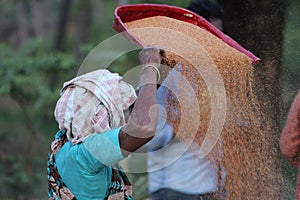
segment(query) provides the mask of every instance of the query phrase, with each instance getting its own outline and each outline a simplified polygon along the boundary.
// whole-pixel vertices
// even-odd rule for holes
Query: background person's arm
[[[146,66],[142,68],[140,80],[139,94],[129,119],[127,123],[120,131],[119,138],[121,150],[123,155],[126,156],[135,151],[150,140],[151,140],[155,133],[157,124],[158,116],[157,93],[156,95],[157,88],[157,84],[158,72],[152,67],[147,66],[155,63],[156,67],[161,61],[160,50],[155,48],[144,48],[139,55],[140,63]]]
[[[287,158],[291,163],[292,164],[297,167],[300,163],[300,93],[299,91],[294,101],[291,106],[286,123],[286,124],[282,132],[280,139],[280,149],[283,155],[287,157]]]
[[[152,152],[160,149],[164,147],[170,143],[173,138],[174,135],[172,131],[173,131],[171,126],[169,124],[165,124],[162,129],[161,129],[157,132],[156,132],[154,137],[140,149],[139,150],[139,151],[144,152]]]

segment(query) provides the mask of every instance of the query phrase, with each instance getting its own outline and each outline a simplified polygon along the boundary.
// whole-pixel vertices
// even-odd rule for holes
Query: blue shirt
[[[176,139],[172,139],[172,128],[167,123],[164,126],[146,146],[149,150],[147,162],[148,172],[148,184],[149,192],[152,193],[162,189],[170,189],[188,194],[203,194],[218,191],[217,182],[217,174],[210,162],[207,158],[202,159],[196,158],[197,156],[192,153],[188,148],[188,146]],[[198,147],[196,143],[192,143],[194,150]]]
[[[112,165],[116,164],[125,157],[122,155],[119,143],[119,134],[120,128],[100,134],[94,134],[89,137],[82,143],[74,145],[69,142],[65,143],[59,151],[55,155],[56,162],[59,173],[65,183],[78,200],[101,200],[105,198],[108,187],[111,183],[112,173]]]

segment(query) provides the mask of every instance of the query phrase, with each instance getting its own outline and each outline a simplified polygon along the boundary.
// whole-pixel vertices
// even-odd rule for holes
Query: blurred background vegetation
[[[63,83],[75,76],[80,65],[88,52],[101,42],[116,33],[112,28],[113,14],[115,8],[119,5],[131,3],[162,3],[185,7],[189,4],[189,0],[156,1],[152,0],[120,0],[116,1],[102,0],[56,0],[52,1],[40,0],[0,0],[0,199],[45,199],[47,194],[46,171],[47,152],[51,141],[58,128],[53,115],[55,104],[59,96],[59,91]],[[225,0],[221,2],[224,8],[224,17],[225,33],[231,36],[248,49],[252,51],[261,58],[263,64],[257,66],[257,79],[258,91],[264,95],[260,99],[266,104],[271,101],[272,109],[268,108],[265,114],[271,117],[277,125],[271,134],[278,136],[286,118],[287,112],[292,101],[300,86],[300,4],[299,0],[291,0],[287,1],[273,0],[259,1],[251,0],[243,1]],[[285,181],[285,199],[293,199],[294,194],[296,171],[282,158]],[[131,175],[135,190],[135,199],[142,199],[147,197],[147,178],[145,174]],[[125,72],[123,66],[133,65],[132,55],[128,54],[119,58],[118,65],[112,66],[113,70],[121,74]],[[268,10],[275,11],[272,15]]]

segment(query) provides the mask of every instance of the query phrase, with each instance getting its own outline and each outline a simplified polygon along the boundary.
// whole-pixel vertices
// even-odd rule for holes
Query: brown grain
[[[225,124],[222,131],[221,138],[213,150],[208,156],[216,168],[220,163],[224,166],[227,174],[225,187],[227,194],[227,199],[237,200],[240,199],[282,199],[281,189],[282,175],[277,173],[277,166],[273,166],[272,160],[278,153],[275,148],[270,149],[270,144],[265,132],[270,131],[267,117],[261,115],[259,104],[253,92],[253,67],[249,58],[228,45],[210,33],[194,25],[170,18],[161,16],[142,19],[125,24],[132,34],[141,40],[144,44],[158,46],[162,46],[166,51],[166,58],[163,62],[171,67],[178,63],[183,64],[183,69],[182,74],[193,86],[199,105],[192,104],[185,106],[186,110],[181,110],[181,112],[187,112],[190,120],[196,117],[194,112],[197,106],[200,110],[200,117],[197,135],[194,139],[200,146],[207,131],[211,117],[211,95],[208,89],[207,82],[199,71],[209,72],[210,67],[217,66],[223,80],[226,91],[227,105],[227,112]],[[192,121],[180,119],[176,117],[168,115],[169,122],[178,130],[180,125],[185,128],[176,134],[177,137],[184,141],[191,138],[191,132],[195,125]],[[181,102],[191,97],[185,88],[180,88],[180,95],[177,100],[168,101],[170,110],[174,106],[182,108]],[[168,73],[169,69],[163,69],[164,78]],[[223,148],[223,159],[219,152]]]

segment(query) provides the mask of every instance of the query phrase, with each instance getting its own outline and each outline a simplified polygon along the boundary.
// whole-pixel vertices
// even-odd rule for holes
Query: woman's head
[[[75,143],[82,141],[88,136],[94,133],[102,133],[108,130],[120,127],[125,124],[124,110],[126,110],[134,103],[136,96],[134,88],[130,85],[122,80],[122,79],[118,74],[110,72],[106,70],[97,70],[75,78],[70,81],[65,83],[55,109],[55,117],[59,125],[59,128],[67,130],[68,139]]]

